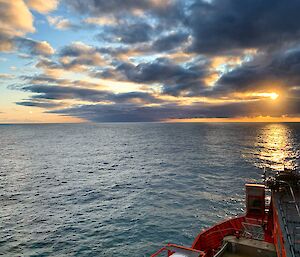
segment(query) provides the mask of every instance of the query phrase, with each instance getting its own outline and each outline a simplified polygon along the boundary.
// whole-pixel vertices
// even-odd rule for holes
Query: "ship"
[[[249,183],[245,185],[245,200],[246,206],[244,214],[221,222],[199,233],[195,239],[191,247],[182,246],[170,243],[160,249],[150,257],[164,256],[173,257],[300,257],[300,175],[299,171],[285,169],[281,171],[263,170],[263,183]]]

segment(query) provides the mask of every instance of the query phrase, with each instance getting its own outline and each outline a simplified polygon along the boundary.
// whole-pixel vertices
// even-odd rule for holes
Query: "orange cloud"
[[[18,0],[10,1],[0,0],[1,7],[0,10],[0,22],[1,30],[11,35],[23,35],[26,33],[35,31],[35,29],[33,25],[33,17],[29,10],[25,4],[23,0]]]
[[[27,33],[36,31],[33,25],[33,17],[31,13],[26,5],[23,0],[14,0],[12,1],[0,0],[0,25],[1,29],[0,34],[1,38],[0,43],[0,51],[10,51],[13,47],[12,38],[16,36],[23,36]]]
[[[57,0],[27,0],[27,3],[30,8],[35,10],[39,12],[44,14],[54,10],[57,8],[59,1]]]
[[[36,47],[36,51],[41,54],[46,55],[50,55],[54,54],[55,51],[54,50],[50,44],[46,41],[40,41],[42,42],[37,42]]]
[[[113,16],[109,17],[111,16],[105,16],[101,17],[89,17],[85,19],[84,20],[85,23],[99,25],[114,25],[118,22],[116,20]]]

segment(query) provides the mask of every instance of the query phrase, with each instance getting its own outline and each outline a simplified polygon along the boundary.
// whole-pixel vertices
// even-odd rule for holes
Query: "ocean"
[[[115,123],[113,124],[64,124],[30,125],[0,125],[0,255],[5,256],[120,256],[131,257],[148,256],[168,242],[190,246],[194,238],[200,231],[217,222],[244,212],[244,182],[260,182],[263,167],[279,170],[284,168],[295,168],[299,166],[300,146],[300,124],[294,123]]]

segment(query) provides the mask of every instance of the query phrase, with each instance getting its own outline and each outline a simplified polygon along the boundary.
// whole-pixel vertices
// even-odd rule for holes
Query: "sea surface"
[[[300,123],[243,123],[239,124],[221,123],[117,123],[111,124],[0,125],[0,255],[5,256],[120,256],[131,257],[148,256],[168,242],[190,246],[195,236],[203,229],[217,222],[244,212],[244,183],[260,181],[263,167],[279,170],[284,168],[295,168],[299,165],[300,145]]]

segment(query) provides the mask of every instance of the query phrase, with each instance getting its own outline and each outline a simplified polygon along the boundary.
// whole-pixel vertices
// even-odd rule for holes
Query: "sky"
[[[300,0],[110,0],[0,0],[0,123],[49,123],[72,122],[150,122],[249,121],[300,121]]]

